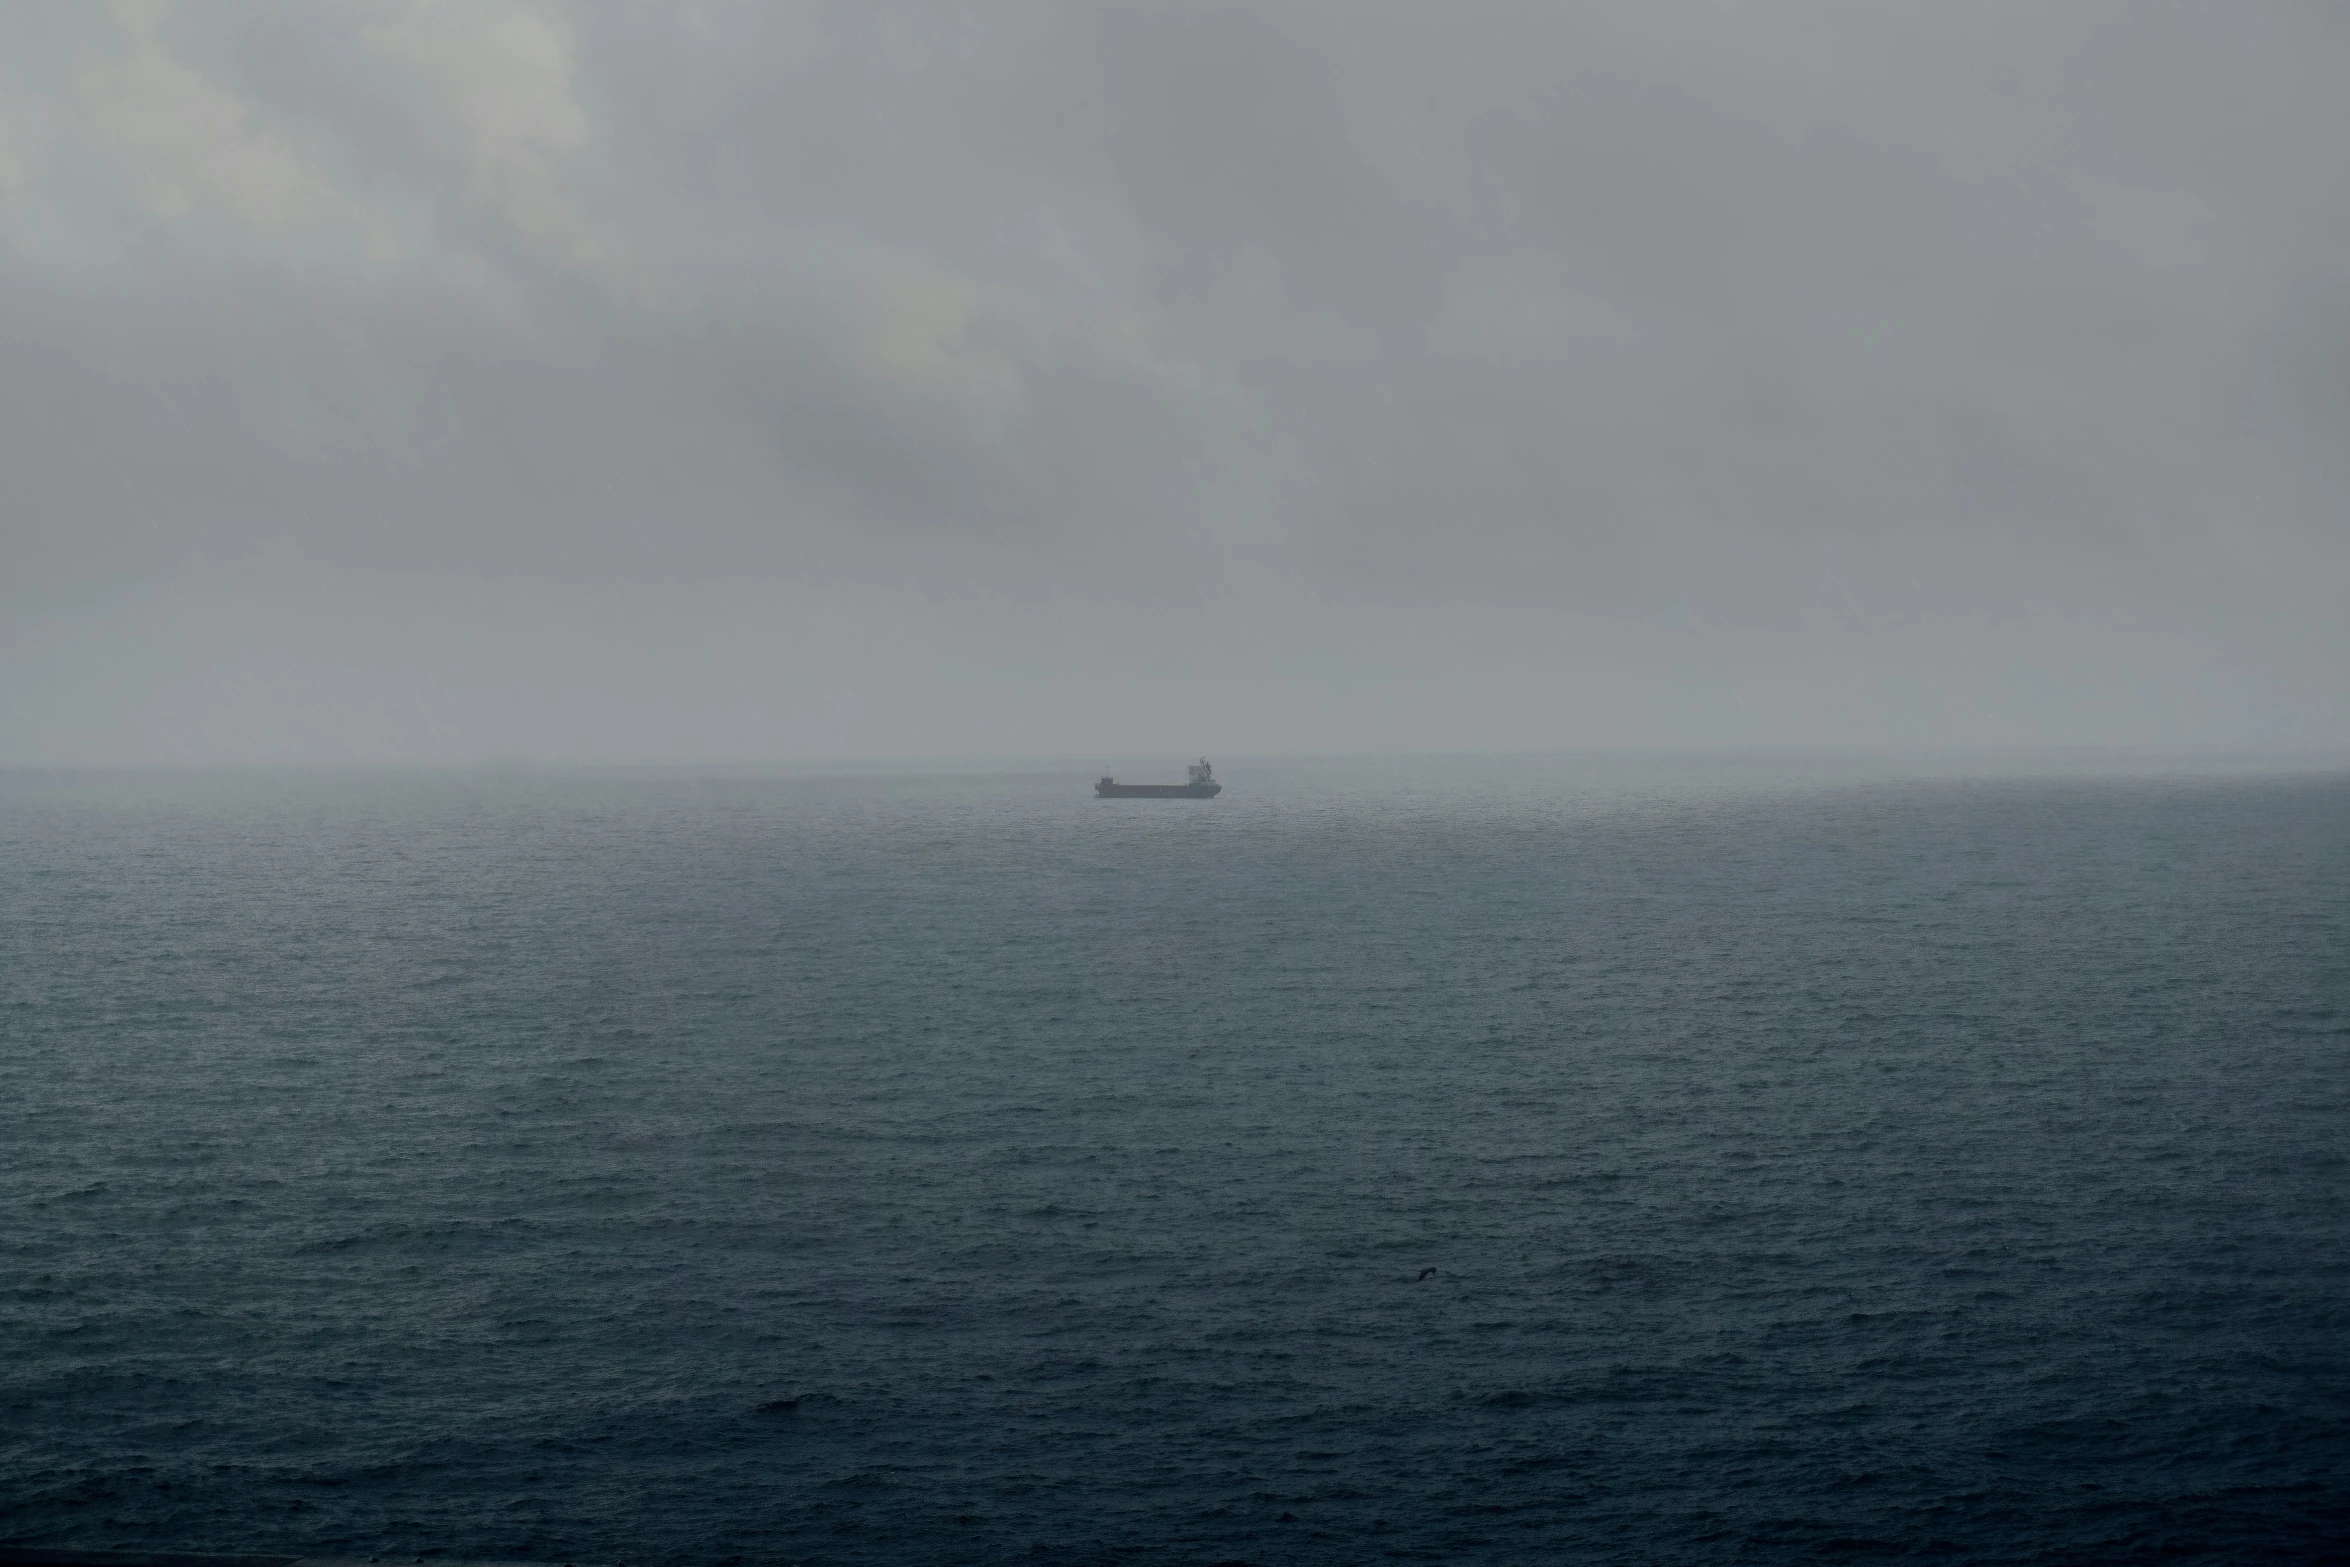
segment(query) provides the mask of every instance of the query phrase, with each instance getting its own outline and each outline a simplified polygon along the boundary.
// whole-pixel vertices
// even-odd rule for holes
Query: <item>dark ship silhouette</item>
[[[1095,785],[1097,797],[1211,798],[1220,793],[1221,785],[1214,780],[1210,763],[1204,758],[1188,767],[1189,781],[1184,784],[1120,784],[1107,774]]]

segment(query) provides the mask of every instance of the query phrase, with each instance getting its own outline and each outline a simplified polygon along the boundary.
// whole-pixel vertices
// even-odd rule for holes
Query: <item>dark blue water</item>
[[[682,1562],[1780,1561],[1932,1554],[1965,1561],[2340,1560],[2350,1533],[2350,777],[1924,777],[1826,766],[1568,762],[1235,768],[1219,802],[1095,802],[1082,776],[763,779],[513,775],[0,778],[0,1540],[59,1544]]]

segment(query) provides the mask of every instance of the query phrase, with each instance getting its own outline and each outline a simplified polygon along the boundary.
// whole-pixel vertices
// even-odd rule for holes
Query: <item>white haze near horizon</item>
[[[1779,746],[2148,746],[2320,751],[2350,746],[2350,92],[2350,10],[2321,3],[1457,3],[572,4],[465,0],[35,4],[0,9],[0,764],[630,762]]]

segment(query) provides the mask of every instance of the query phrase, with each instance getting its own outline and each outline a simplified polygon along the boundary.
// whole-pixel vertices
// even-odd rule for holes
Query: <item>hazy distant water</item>
[[[2342,776],[1905,779],[1887,770],[1557,762],[1230,769],[1221,801],[1094,801],[1082,776],[747,779],[471,776],[0,777],[0,1539],[76,1545],[684,1561],[1777,1561],[1911,1552],[1971,1561],[2339,1559],[2350,1534],[2350,780]]]

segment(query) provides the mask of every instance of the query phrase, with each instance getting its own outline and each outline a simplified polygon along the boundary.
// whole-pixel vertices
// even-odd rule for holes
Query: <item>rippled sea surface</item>
[[[682,1563],[1786,1561],[1932,1554],[1968,1562],[2340,1560],[2350,1537],[2350,777],[1977,767],[1965,776],[1858,763],[1613,761],[1234,765],[1220,801],[1096,801],[1078,774],[772,778],[624,774],[0,775],[0,1540],[53,1544]]]

